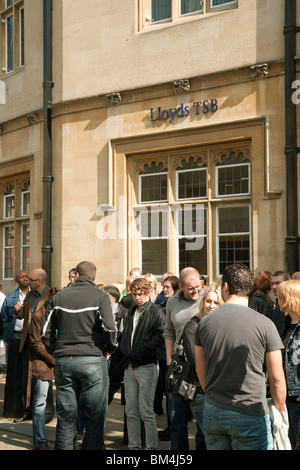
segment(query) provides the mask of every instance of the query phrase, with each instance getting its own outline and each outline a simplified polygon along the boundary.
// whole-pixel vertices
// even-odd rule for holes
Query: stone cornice
[[[41,110],[37,110],[29,113],[28,114],[19,116],[14,119],[10,119],[9,121],[5,121],[1,123],[0,124],[0,136],[7,133],[12,132],[28,127],[38,124],[43,121],[43,113]]]
[[[206,75],[200,75],[184,79],[180,78],[175,79],[169,82],[164,82],[139,88],[114,91],[110,93],[101,94],[92,96],[82,97],[72,100],[66,100],[54,103],[51,106],[53,118],[71,113],[83,112],[87,110],[102,109],[128,105],[144,101],[157,100],[176,95],[194,93],[212,90],[223,87],[250,82],[261,79],[270,79],[280,75],[284,74],[284,60],[277,61],[259,64],[255,64],[239,68]],[[9,132],[28,126],[35,125],[43,121],[43,110],[37,110],[25,115],[19,116],[14,119],[7,121],[0,122],[0,135]]]
[[[241,68],[212,74],[204,76],[197,76],[183,79],[179,78],[172,81],[129,90],[121,90],[106,94],[80,98],[73,100],[68,100],[52,104],[53,117],[72,112],[80,112],[93,109],[123,106],[144,101],[157,100],[176,95],[193,93],[208,90],[244,83],[252,83],[254,78],[261,77],[268,79],[275,77],[284,73],[284,61],[277,61],[277,62],[258,65],[248,66]]]

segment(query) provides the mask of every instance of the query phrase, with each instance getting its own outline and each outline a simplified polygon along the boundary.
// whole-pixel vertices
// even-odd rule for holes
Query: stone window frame
[[[23,68],[25,64],[25,55],[24,32],[25,27],[24,22],[25,13],[24,0],[12,0],[8,4],[7,0],[0,0],[0,14],[1,18],[0,29],[0,36],[1,50],[0,48],[1,63],[0,76],[3,77],[16,71]],[[7,44],[7,18],[11,17],[12,19],[13,30],[12,33],[13,48],[12,55],[12,65],[8,71]]]
[[[240,166],[246,164],[249,169],[249,188],[251,187],[250,144],[235,145],[224,144],[223,148],[215,150],[213,147],[189,149],[163,153],[134,157],[134,173],[139,177],[133,178],[137,204],[133,209],[137,215],[139,264],[144,271],[151,272],[158,277],[164,273],[150,269],[151,263],[144,266],[143,249],[143,244],[157,241],[157,251],[161,245],[161,240],[175,240],[176,268],[177,273],[196,256],[199,261],[198,269],[202,268],[201,273],[208,278],[209,268],[208,248],[213,246],[214,256],[216,260],[214,270],[218,278],[221,274],[219,267],[219,245],[212,240],[217,240],[219,207],[224,205],[240,207],[243,200],[250,207],[251,192],[244,194],[234,194],[221,197],[217,194],[217,171],[218,165],[224,166],[224,155],[228,162],[228,167],[232,166],[231,158],[232,154],[241,155],[245,163],[241,162]],[[139,200],[140,188],[140,174],[145,174],[145,168],[155,167],[164,166],[164,171],[168,170],[168,183],[169,189],[168,194],[172,195],[167,202],[154,200],[143,203]],[[193,159],[195,169],[199,167],[206,170],[209,176],[207,184],[207,197],[183,199],[178,199],[178,185],[177,173],[183,169],[191,169],[189,163]],[[163,227],[157,228],[157,218],[153,223],[155,235],[151,235],[151,229],[149,235],[143,236],[143,226],[148,214],[149,224],[156,217],[158,212],[163,212]],[[189,233],[182,234],[179,225],[181,218],[191,210],[193,221],[193,227]],[[201,218],[201,210],[204,206],[207,226],[203,227],[203,233],[198,233],[195,226],[199,225],[197,219]],[[249,243],[248,264],[251,269],[252,263],[252,252],[251,229],[247,239]],[[162,254],[167,263],[165,270],[169,269],[168,255],[166,255],[169,251],[167,246]],[[193,252],[189,256],[185,255],[181,245],[182,240],[185,240],[186,250]],[[157,255],[157,265],[161,264],[160,256]],[[208,219],[213,230],[208,229]],[[203,263],[206,258],[206,266],[204,270]],[[152,252],[156,253],[155,247],[152,247]],[[168,234],[164,233],[167,226]],[[239,232],[235,236],[240,237]],[[204,252],[200,251],[204,248]]]
[[[23,194],[30,192],[30,176],[28,172],[23,175],[18,175],[0,180],[0,246],[2,247],[0,253],[0,262],[2,279],[6,281],[12,280],[16,271],[23,268],[22,231],[24,225],[29,225],[29,231],[30,229],[30,205],[28,214],[23,214]],[[7,277],[7,272],[5,272],[5,248],[6,250],[4,237],[5,227],[14,227],[14,258],[13,277]],[[13,217],[5,218],[5,198],[10,195],[14,195],[14,212]]]
[[[123,227],[123,234],[120,241],[124,255],[122,267],[122,272],[125,278],[131,267],[139,265],[138,237],[136,232],[135,215],[131,209],[139,206],[135,187],[138,176],[136,172],[135,159],[144,156],[173,154],[179,150],[195,148],[200,145],[204,146],[208,144],[214,148],[216,154],[215,158],[221,159],[224,146],[237,144],[239,146],[247,145],[250,149],[251,175],[251,195],[234,198],[236,203],[251,203],[251,269],[255,269],[259,266],[262,247],[258,233],[258,214],[261,208],[262,199],[271,204],[276,200],[282,198],[282,190],[274,189],[270,182],[273,174],[270,170],[268,156],[270,152],[269,127],[269,119],[265,117],[227,123],[221,123],[210,126],[197,126],[187,129],[167,130],[163,132],[156,131],[139,135],[122,137],[110,140],[108,150],[109,183],[105,202],[116,211],[116,223]],[[212,225],[215,215],[215,208],[208,217],[208,229],[212,235],[208,247],[208,267],[209,271],[208,278],[209,282],[219,281],[216,269],[215,246],[215,233]],[[168,270],[175,273],[177,269],[176,263],[175,240],[170,239],[168,251]],[[210,197],[215,204],[221,204],[224,198],[214,198],[210,193]],[[97,200],[98,205],[104,202],[102,198]],[[254,191],[253,175],[256,175]],[[210,178],[215,179],[214,175],[210,173]]]

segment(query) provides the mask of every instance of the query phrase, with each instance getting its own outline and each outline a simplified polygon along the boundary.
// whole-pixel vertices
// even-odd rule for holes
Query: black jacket
[[[185,326],[183,331],[182,340],[183,347],[186,357],[187,361],[191,364],[195,372],[195,376],[196,393],[204,393],[202,389],[196,373],[195,354],[195,336],[198,326],[198,325],[201,320],[198,316],[194,316]]]
[[[258,312],[264,315],[268,318],[271,319],[273,310],[273,303],[269,297],[267,295],[260,291],[255,291],[250,293],[249,298],[249,307]]]
[[[165,320],[161,307],[149,301],[141,308],[141,315],[137,324],[134,336],[133,343],[131,347],[131,339],[133,328],[133,321],[136,308],[135,306],[130,309],[125,319],[123,332],[120,341],[119,349],[123,357],[123,365],[125,369],[131,363],[133,368],[152,363],[157,363],[158,348],[160,347],[163,342],[163,335]]]
[[[72,285],[58,292],[51,301],[46,316],[46,322],[44,326],[44,334],[47,335],[47,331],[50,331],[50,351],[55,358],[65,356],[99,356],[104,355],[108,352],[113,352],[116,346],[116,330],[113,315],[113,309],[110,296],[104,291],[100,289],[92,282],[83,278],[78,278]]]

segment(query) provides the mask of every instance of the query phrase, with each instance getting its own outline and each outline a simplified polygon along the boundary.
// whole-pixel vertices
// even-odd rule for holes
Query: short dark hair
[[[96,277],[96,267],[92,262],[86,261],[81,261],[76,267],[76,271],[80,277],[82,277],[92,281],[94,281]]]
[[[109,294],[114,298],[116,302],[119,302],[120,296],[120,292],[118,288],[116,286],[112,285],[107,285],[103,287],[103,290]]]
[[[226,267],[223,272],[222,279],[222,287],[226,281],[228,285],[229,289],[229,295],[249,296],[252,286],[252,274],[248,267],[244,265],[240,264],[233,264]]]
[[[285,282],[286,281],[290,279],[290,277],[288,273],[284,271],[279,270],[277,271],[273,274],[273,277],[277,277],[282,276]]]

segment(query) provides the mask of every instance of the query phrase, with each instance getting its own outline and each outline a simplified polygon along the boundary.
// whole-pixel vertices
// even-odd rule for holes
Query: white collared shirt
[[[14,331],[22,331],[23,327],[24,319],[16,319],[16,321]],[[26,296],[27,295],[23,293],[19,287],[19,299],[22,305],[24,301],[24,300]]]

